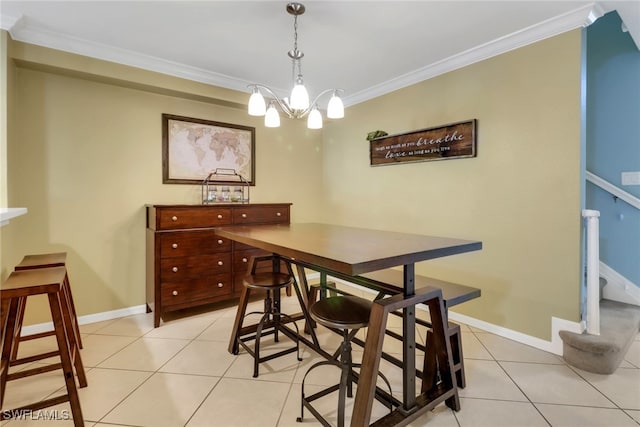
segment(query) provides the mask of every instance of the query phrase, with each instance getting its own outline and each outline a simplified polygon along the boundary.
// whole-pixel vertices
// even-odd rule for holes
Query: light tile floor
[[[305,347],[300,363],[293,353],[261,365],[259,379],[252,378],[252,359],[248,354],[230,355],[226,349],[235,311],[233,307],[176,318],[153,329],[152,313],[81,326],[84,348],[81,352],[89,385],[79,391],[86,426],[160,426],[287,427],[321,425],[307,412],[303,424],[295,422],[300,410],[300,385],[305,372],[319,357]],[[632,345],[621,367],[612,376],[597,375],[569,367],[560,357],[462,324],[463,346],[468,387],[459,391],[462,409],[457,413],[442,405],[410,425],[441,427],[518,427],[522,426],[619,427],[640,425],[640,334]],[[10,382],[7,387],[5,408],[11,408],[63,392],[63,381],[59,370],[41,375]],[[2,421],[1,426],[73,426],[72,420],[46,420],[47,416],[63,418],[70,412],[67,403],[31,415],[28,419]],[[308,389],[312,392],[338,381],[339,371],[333,366],[315,370],[307,379]],[[20,356],[37,353],[55,344],[49,338],[21,343]],[[394,395],[399,397],[401,390],[400,371],[383,361],[382,368],[391,381]],[[318,401],[319,409],[335,422],[336,410],[335,394]],[[341,338],[319,327],[322,345],[337,347]],[[284,298],[283,311],[297,311],[295,298]],[[398,353],[401,347],[387,337],[384,349]],[[382,404],[374,407],[374,418],[386,413]],[[391,318],[391,328],[400,328],[399,319]],[[273,349],[290,344],[282,339]],[[356,346],[353,359],[362,357]],[[419,355],[415,364],[420,367],[423,359]]]

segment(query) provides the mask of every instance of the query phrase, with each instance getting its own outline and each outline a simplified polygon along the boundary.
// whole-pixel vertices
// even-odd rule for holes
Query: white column
[[[600,335],[600,308],[599,303],[600,299],[599,282],[599,220],[600,212],[595,210],[585,210],[582,211],[582,215],[585,220],[586,234],[586,275],[587,297],[586,317],[587,327],[587,334]]]

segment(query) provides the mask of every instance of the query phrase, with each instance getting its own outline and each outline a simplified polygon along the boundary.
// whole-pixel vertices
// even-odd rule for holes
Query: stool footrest
[[[43,373],[57,370],[62,369],[62,365],[63,364],[59,363],[38,367],[20,371],[13,373],[7,375],[7,381],[9,381],[27,377]]]
[[[280,324],[283,325],[294,322],[298,320],[304,320],[304,315],[301,313],[292,314],[287,317],[284,317],[284,313],[282,313],[283,318],[280,320]],[[244,336],[250,334],[255,333],[257,329],[257,324],[253,324],[255,325],[243,326],[239,331],[239,336]],[[272,328],[276,324],[273,320],[263,322],[263,329]]]
[[[340,383],[333,385],[326,388],[309,396],[303,396],[303,402],[308,404],[309,403],[315,400],[323,397],[336,391],[340,388]],[[309,406],[305,405],[308,408],[310,408],[310,404]]]
[[[258,363],[260,363],[274,359],[278,357],[298,351],[298,347],[292,347],[285,350],[280,351],[266,356],[262,356],[258,358]],[[255,353],[245,342],[241,341],[239,344],[254,358],[256,357]]]
[[[10,366],[15,366],[32,362],[58,356],[60,355],[60,351],[56,350],[57,351],[53,351],[36,355],[26,357],[14,360],[10,362]]]
[[[55,336],[55,330],[50,330],[52,331],[49,331],[38,333],[28,335],[20,336],[19,339],[21,341],[25,341],[37,339],[46,337],[51,336]]]

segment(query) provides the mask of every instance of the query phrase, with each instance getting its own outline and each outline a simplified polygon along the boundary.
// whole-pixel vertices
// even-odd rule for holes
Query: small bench
[[[415,275],[415,287],[416,291],[422,288],[430,287],[441,289],[445,310],[444,314],[448,327],[447,334],[450,340],[454,362],[454,370],[458,387],[462,388],[466,386],[462,348],[461,332],[459,324],[448,321],[448,308],[476,298],[481,297],[481,290],[477,288],[423,276]],[[366,280],[354,280],[356,284],[367,287],[372,287],[371,281],[375,282],[375,290],[379,292],[377,299],[390,295],[402,294],[404,286],[403,272],[399,270],[385,269],[357,276]],[[426,340],[428,344],[433,338],[431,330],[433,326],[428,322],[416,317],[416,324],[428,327]],[[311,302],[316,300],[318,294],[323,289],[318,285],[312,285],[310,289],[310,294],[309,298]],[[349,292],[335,288],[335,283],[331,282],[326,284],[326,289],[334,294],[349,294]],[[402,341],[402,335],[387,329],[385,334]],[[383,353],[382,357],[389,362],[402,368],[398,361]],[[434,372],[435,366],[427,366],[425,357],[424,371],[428,374]],[[364,341],[354,337],[353,342],[364,347]],[[422,351],[426,351],[426,346],[416,343],[416,348]],[[390,314],[402,317],[402,311],[394,311]],[[417,371],[418,376],[423,376],[423,372]]]
[[[430,287],[441,289],[445,310],[444,316],[448,326],[447,334],[449,338],[454,362],[454,370],[458,387],[463,389],[466,385],[460,325],[448,321],[448,308],[479,297],[481,293],[480,289],[415,274],[415,289]],[[385,294],[391,295],[402,294],[404,285],[404,278],[402,270],[386,269],[361,275],[366,279],[375,281],[381,290],[380,298]],[[424,372],[428,374],[434,372],[436,366],[427,366],[427,358],[425,358]],[[417,318],[415,323],[431,328],[431,323]],[[433,336],[430,328],[428,329],[426,341],[427,345],[432,342]],[[402,336],[392,331],[387,331],[387,334],[401,340]],[[416,348],[426,352],[426,347],[416,343]],[[402,316],[402,312],[391,312],[398,316]]]
[[[415,289],[426,287],[435,287],[441,289],[445,307],[445,309],[479,297],[481,296],[481,290],[477,288],[458,284],[424,276],[415,275]],[[378,282],[386,294],[397,294],[403,292],[403,273],[401,270],[387,269],[364,274],[363,273],[362,277]]]

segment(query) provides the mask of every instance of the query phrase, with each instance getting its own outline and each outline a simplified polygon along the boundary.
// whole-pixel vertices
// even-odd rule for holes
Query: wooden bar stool
[[[7,310],[2,329],[2,351],[0,361],[0,419],[15,417],[25,412],[41,409],[69,401],[75,426],[84,426],[75,379],[77,374],[80,387],[87,387],[87,382],[77,343],[74,338],[73,327],[69,306],[63,290],[67,270],[63,267],[52,267],[12,272],[3,284],[0,297],[3,307]],[[12,360],[13,349],[19,344],[18,317],[20,304],[25,304],[28,297],[47,294],[58,350],[34,356]],[[3,409],[4,400],[7,382],[51,371],[62,369],[67,391],[65,395],[59,396],[10,410]],[[55,356],[60,356],[60,362],[10,373],[9,367]]]
[[[34,254],[24,256],[21,262],[14,267],[15,271],[29,270],[34,269],[56,267],[66,267],[66,252],[60,252],[58,253]],[[73,322],[73,330],[74,336],[79,348],[83,348],[76,312],[67,271],[63,285],[63,292],[70,310],[70,314]],[[17,333],[21,334],[23,321],[25,310],[25,298],[18,304],[18,314]],[[23,336],[20,337],[20,341],[24,341],[41,338],[54,335],[56,331],[51,331]],[[17,359],[18,348],[17,344],[13,351],[12,360]]]
[[[297,352],[297,360],[301,360],[299,348],[299,330],[293,317],[280,311],[281,288],[291,287],[295,280],[290,264],[287,262],[288,273],[279,273],[280,260],[272,255],[257,257],[252,257],[249,272],[243,279],[244,287],[240,299],[230,343],[229,350],[232,354],[237,354],[241,345],[254,359],[254,370],[253,377],[258,377],[260,363],[288,354]],[[279,341],[279,331],[289,336],[283,328],[283,321],[294,324],[295,332],[292,338],[295,342],[295,346],[264,356],[260,356],[260,343],[263,336],[273,334],[275,343]],[[246,313],[247,307],[252,290],[265,291],[264,310]],[[262,316],[255,329],[251,328],[248,334],[242,331],[244,318],[252,314],[261,314]],[[267,261],[273,264],[273,271],[265,272],[256,272],[258,264]],[[298,287],[294,286],[300,305],[305,306]],[[246,343],[250,341],[256,341],[253,349]]]
[[[331,426],[327,419],[321,415],[311,402],[338,390],[338,412],[337,417],[338,427],[344,427],[346,397],[353,397],[353,383],[355,379],[353,368],[361,366],[352,362],[351,341],[360,329],[368,326],[372,303],[362,298],[350,295],[342,295],[327,298],[323,298],[313,304],[309,310],[311,318],[327,328],[340,330],[343,340],[340,346],[331,359],[315,363],[306,372],[301,385],[301,416],[296,420],[302,423],[304,416],[304,407],[309,410],[323,426]],[[333,365],[341,368],[341,375],[339,383],[324,389],[310,396],[305,395],[305,381],[310,372],[323,365]],[[393,407],[392,391],[389,380],[379,371],[378,374],[386,384],[389,390],[389,395],[376,394],[376,398],[388,406],[391,411]]]

